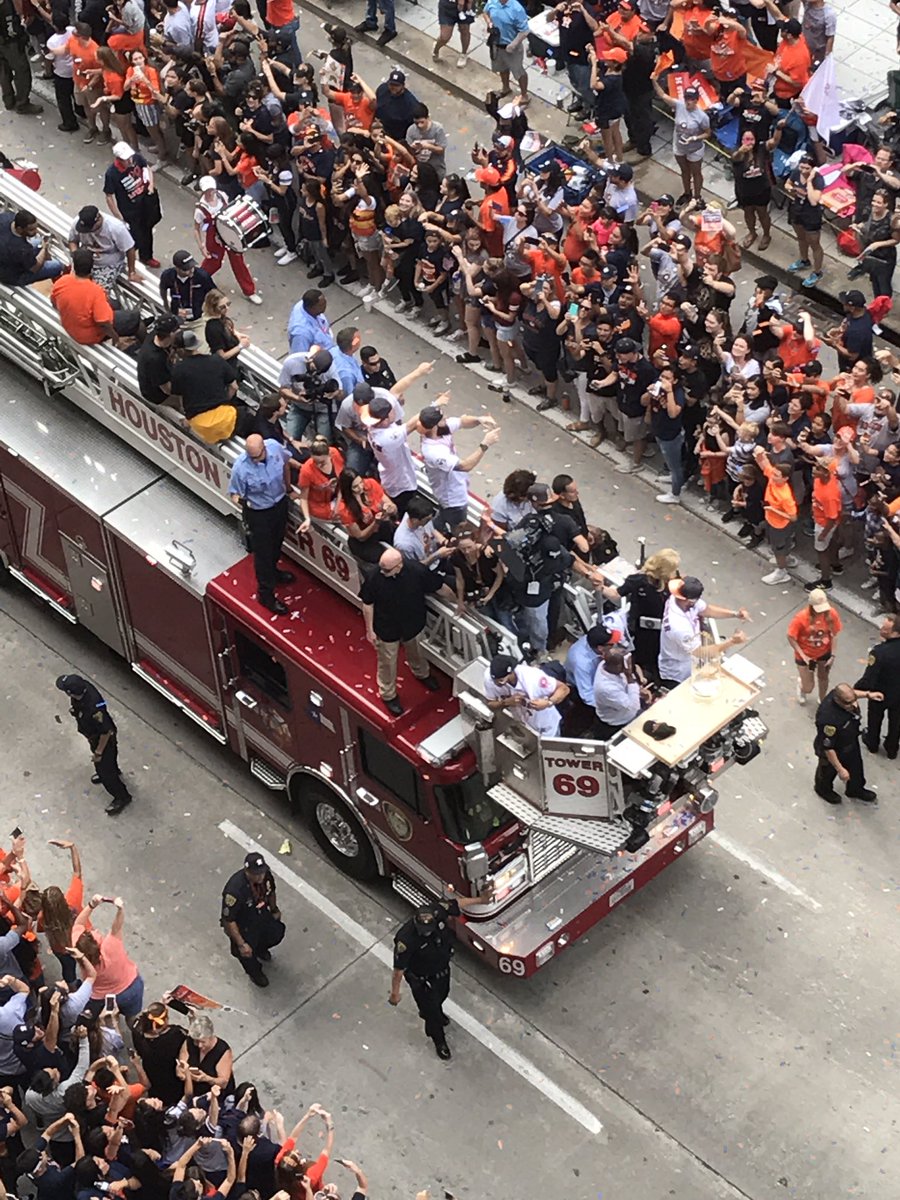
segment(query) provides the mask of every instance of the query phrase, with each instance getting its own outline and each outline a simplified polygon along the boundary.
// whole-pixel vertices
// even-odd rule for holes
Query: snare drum
[[[227,249],[239,253],[253,248],[268,239],[270,232],[269,223],[260,205],[250,197],[239,197],[227,205],[215,219],[216,232]]]

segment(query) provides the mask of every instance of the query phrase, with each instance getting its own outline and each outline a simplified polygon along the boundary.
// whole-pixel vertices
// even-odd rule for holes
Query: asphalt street
[[[0,590],[0,735],[4,817],[30,834],[32,867],[39,882],[65,880],[67,865],[45,843],[50,836],[73,836],[83,849],[88,890],[126,896],[128,941],[153,994],[182,981],[236,1008],[216,1022],[239,1056],[237,1069],[290,1119],[314,1099],[332,1107],[339,1127],[336,1152],[358,1159],[370,1175],[373,1195],[411,1197],[420,1186],[465,1197],[567,1196],[573,1200],[889,1197],[898,1174],[896,925],[898,910],[896,768],[882,757],[866,761],[881,804],[827,807],[812,793],[812,709],[798,707],[785,626],[805,596],[799,587],[766,588],[760,560],[687,512],[659,509],[644,483],[612,473],[607,462],[524,407],[503,405],[447,356],[409,397],[412,406],[450,385],[452,411],[494,411],[504,432],[473,486],[490,495],[514,466],[574,474],[590,518],[609,527],[625,555],[637,555],[637,537],[681,550],[684,569],[706,580],[709,598],[752,610],[748,655],[765,667],[768,684],[762,712],[772,730],[762,757],[724,777],[717,815],[719,841],[706,841],[533,979],[522,982],[488,972],[465,955],[458,958],[453,996],[465,1015],[451,1031],[454,1062],[442,1065],[422,1037],[408,994],[399,1010],[388,1007],[389,970],[382,960],[404,906],[386,885],[360,889],[324,860],[281,796],[265,791],[236,760],[187,722],[84,631],[70,628],[16,587]],[[233,965],[217,921],[220,886],[241,860],[249,838],[282,867],[281,897],[289,931],[264,994],[253,988]],[[137,800],[116,822],[105,817],[84,750],[52,681],[67,669],[84,674],[104,690],[119,725],[122,763]],[[6,153],[27,151],[43,165],[46,194],[73,212],[98,196],[103,150],[60,139],[49,121],[20,121],[3,133]],[[401,368],[432,354],[415,335],[335,287],[328,312],[336,326],[352,321]],[[237,317],[269,351],[284,354],[287,310],[305,286],[303,272],[277,269],[260,258],[266,305]],[[871,625],[847,613],[832,682],[857,678],[874,635]],[[159,229],[160,258],[189,245],[190,201],[163,182],[165,218]]]

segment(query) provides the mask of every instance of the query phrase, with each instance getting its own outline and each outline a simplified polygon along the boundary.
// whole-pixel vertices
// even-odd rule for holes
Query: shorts
[[[527,356],[549,384],[558,380],[558,372],[559,354],[552,351],[548,352],[542,349],[531,350],[526,347]]]
[[[112,112],[118,115],[130,115],[134,113],[136,106],[130,96],[124,96],[119,99],[115,100],[111,107]]]
[[[822,552],[828,549],[833,543],[839,526],[835,525],[828,532],[823,534],[820,527],[816,526],[814,533],[814,549],[818,552]]]
[[[644,417],[632,417],[624,414],[619,411],[618,418],[624,439],[628,444],[648,437],[649,427]]]
[[[825,663],[830,661],[834,653],[830,650],[820,656],[811,658],[811,666],[807,669],[813,669],[816,665]],[[795,656],[795,663],[798,667],[807,668],[807,663],[802,661]]]
[[[353,234],[353,241],[356,248],[360,253],[373,253],[380,252],[382,248],[382,239],[380,233],[376,233],[363,237],[359,237]]]
[[[496,325],[496,334],[498,342],[508,344],[518,341],[520,337],[521,329],[519,322],[517,321],[510,326]]]
[[[136,104],[135,109],[138,121],[146,128],[152,128],[160,125],[160,108],[158,104],[153,103],[151,104]]]
[[[820,233],[823,221],[820,215],[817,220],[814,218],[796,219],[789,217],[790,224],[796,229],[800,229],[808,233]]]
[[[498,46],[491,58],[491,68],[496,74],[507,72],[516,79],[520,78],[525,72],[524,61],[524,44],[520,44],[516,49],[511,52],[505,48]]]
[[[451,0],[439,0],[438,9],[438,20],[440,26],[451,27],[459,23],[459,9],[456,3]]]
[[[786,554],[794,547],[794,527],[790,524],[782,528],[777,528],[767,523],[766,526],[768,541],[774,554]]]

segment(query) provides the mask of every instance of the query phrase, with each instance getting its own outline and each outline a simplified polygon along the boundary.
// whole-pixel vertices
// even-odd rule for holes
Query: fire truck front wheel
[[[369,839],[360,821],[345,802],[325,785],[315,780],[308,779],[299,784],[303,807],[318,842],[331,861],[347,874],[361,881],[370,881],[378,876],[377,861]]]

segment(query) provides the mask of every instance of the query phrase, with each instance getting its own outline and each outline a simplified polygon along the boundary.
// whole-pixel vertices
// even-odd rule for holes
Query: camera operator
[[[331,441],[333,437],[335,415],[342,398],[342,387],[330,350],[318,349],[314,353],[302,352],[289,354],[283,364],[278,378],[280,393],[290,404],[285,423],[288,435],[293,441],[302,439],[309,425],[313,424],[315,433]]]
[[[553,531],[559,522],[568,520],[548,511],[527,515],[507,536],[501,549],[501,562],[505,575],[508,592],[517,609],[513,617],[524,654],[531,657],[547,651],[549,638],[549,613],[552,599],[562,587],[572,567],[586,572],[585,566],[564,547]],[[534,504],[535,487],[550,500],[550,493],[546,485],[537,485],[528,492]]]

